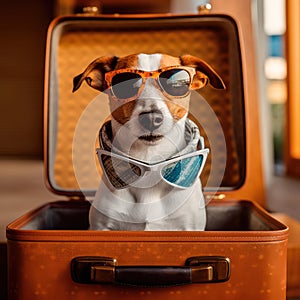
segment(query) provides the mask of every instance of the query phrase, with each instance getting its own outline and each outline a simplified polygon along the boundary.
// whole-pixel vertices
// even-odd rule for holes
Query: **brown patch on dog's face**
[[[165,101],[165,103],[167,106],[175,122],[181,119],[185,116],[189,109],[189,99],[185,99],[183,100],[169,101]]]
[[[175,57],[167,55],[162,55],[161,61],[160,64],[160,68],[163,68],[171,66],[177,66],[181,65],[180,60],[178,57]]]
[[[115,69],[125,69],[127,68],[136,69],[137,67],[138,56],[134,54],[135,55],[130,55],[120,58],[119,59],[116,65]]]
[[[136,101],[131,101],[129,102],[125,102],[124,104],[117,106],[119,107],[114,107],[113,103],[111,103],[111,113],[114,119],[119,123],[123,125],[130,120],[131,117],[134,109],[135,107]]]
[[[119,123],[123,125],[129,121],[131,117],[136,104],[136,101],[132,101],[123,103],[124,104],[116,103],[112,100],[110,102],[111,113],[114,119]],[[135,55],[129,55],[118,59],[118,61],[115,67],[115,70],[120,69],[127,69],[125,68],[137,69],[137,63],[138,59],[137,55],[133,54]]]

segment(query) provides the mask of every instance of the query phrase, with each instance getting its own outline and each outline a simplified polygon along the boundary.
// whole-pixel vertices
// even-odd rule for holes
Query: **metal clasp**
[[[92,265],[90,271],[90,276],[91,282],[100,282],[100,281],[104,283],[114,283],[115,279],[115,268],[117,265],[117,260],[113,258],[106,257],[102,257],[102,258],[98,260],[96,264]]]
[[[205,281],[200,272],[197,272],[196,266],[199,266],[201,268],[206,268],[208,276],[207,277],[208,280],[206,282],[224,282],[230,279],[230,262],[229,258],[220,256],[200,256],[196,257],[192,257],[187,259],[185,263],[186,266],[192,266],[192,273],[193,277],[192,281],[195,283],[200,282],[205,282]]]

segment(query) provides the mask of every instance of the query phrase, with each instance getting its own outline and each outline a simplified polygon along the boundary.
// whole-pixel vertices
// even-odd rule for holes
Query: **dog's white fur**
[[[190,188],[183,190],[171,186],[161,180],[146,187],[137,187],[131,186],[125,189],[119,190],[113,189],[108,183],[104,175],[90,210],[90,229],[105,230],[204,230],[206,222],[205,204],[200,179]],[[168,105],[167,99],[153,83],[153,79],[148,79],[140,96],[132,105],[124,108],[130,116],[123,115],[118,111],[118,107],[114,100],[110,100],[110,108],[112,112],[111,122],[112,126],[113,146],[136,159],[152,163],[169,158],[185,147],[186,143],[184,134],[185,130],[185,124],[188,112],[189,95],[175,104],[183,107],[179,112]],[[208,82],[216,88],[224,88],[224,84],[217,74],[205,63],[199,59],[188,55],[177,58],[162,54],[140,54],[128,56],[124,58],[102,57],[91,63],[83,73],[74,78],[74,91],[79,88],[84,79],[89,85],[101,91],[105,90],[104,73],[117,68],[127,67],[147,71],[154,71],[166,66],[172,66],[181,64],[193,66],[197,71],[194,79],[199,81],[203,87]],[[152,111],[159,111],[163,117],[163,123],[150,133],[156,137],[152,140],[140,138],[150,134],[149,130],[145,129],[138,118],[141,113],[147,113]]]

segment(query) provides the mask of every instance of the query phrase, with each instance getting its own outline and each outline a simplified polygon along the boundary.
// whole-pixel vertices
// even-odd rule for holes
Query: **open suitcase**
[[[204,15],[109,16],[105,15],[89,16],[82,15],[61,17],[53,21],[49,29],[46,62],[45,95],[45,161],[47,182],[53,191],[71,199],[47,204],[21,217],[8,226],[9,299],[185,299],[286,299],[286,258],[288,229],[260,207],[264,205],[264,194],[261,165],[257,91],[250,29],[245,24],[223,14],[202,14]],[[201,57],[213,66],[223,79],[227,87],[226,92],[204,88],[194,95],[191,104],[191,115],[196,121],[200,119],[204,136],[212,154],[203,173],[204,192],[208,201],[207,212],[207,226],[205,231],[155,231],[150,232],[130,231],[92,231],[88,229],[89,198],[93,197],[101,176],[95,156],[99,126],[109,114],[107,100],[88,87],[83,86],[78,93],[72,95],[72,79],[95,58],[107,54],[122,55],[141,52],[168,53],[174,56],[187,53]]]

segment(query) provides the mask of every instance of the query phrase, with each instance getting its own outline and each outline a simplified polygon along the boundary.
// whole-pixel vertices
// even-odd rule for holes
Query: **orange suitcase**
[[[286,263],[288,228],[264,211],[264,194],[261,165],[261,155],[258,114],[258,103],[253,46],[250,37],[252,32],[244,21],[239,21],[227,15],[210,13],[202,15],[86,16],[82,15],[62,17],[54,20],[49,28],[46,61],[45,94],[45,166],[48,185],[55,192],[71,199],[47,204],[19,218],[7,226],[9,278],[9,299],[181,299],[239,299],[283,300],[286,296]],[[98,56],[110,54],[123,55],[135,52],[157,52],[170,53],[174,56],[187,53],[201,57],[212,65],[224,80],[227,87],[226,91],[217,91],[207,87],[193,94],[190,111],[191,117],[198,121],[211,153],[202,177],[207,203],[207,226],[205,231],[88,231],[88,210],[100,178],[100,171],[95,156],[99,127],[109,114],[107,100],[88,87],[83,86],[78,93],[72,95],[72,79],[91,61]]]

